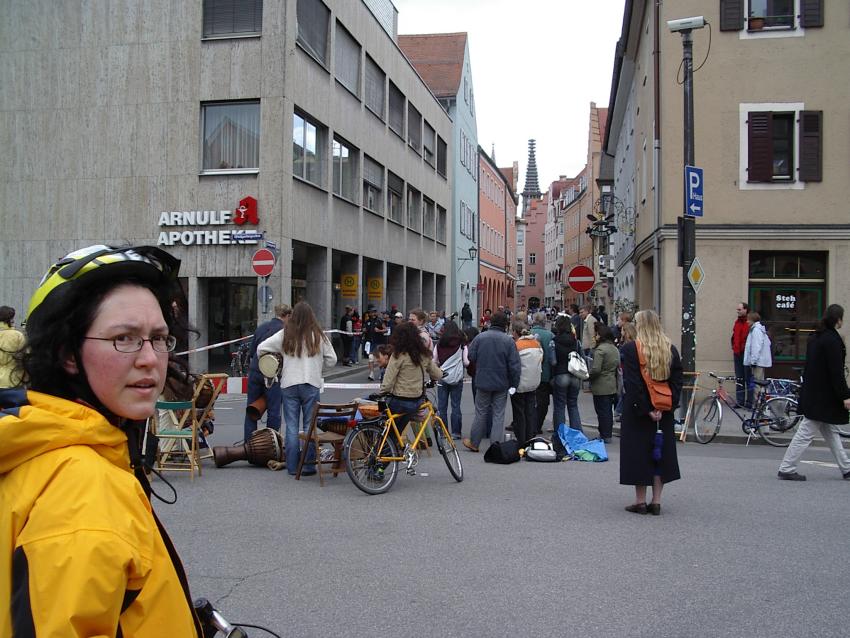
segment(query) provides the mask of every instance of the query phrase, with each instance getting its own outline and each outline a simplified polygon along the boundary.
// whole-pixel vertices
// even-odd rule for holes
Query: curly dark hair
[[[403,322],[394,328],[390,340],[390,344],[393,348],[393,356],[398,356],[405,353],[408,354],[413,364],[419,366],[431,354],[423,341],[418,328],[412,322]]]
[[[108,281],[94,278],[88,281],[84,278],[75,284],[59,304],[49,310],[32,316],[27,323],[27,347],[18,354],[18,362],[24,371],[24,380],[32,390],[71,400],[81,399],[109,418],[110,414],[91,390],[82,361],[81,351],[84,338],[95,318],[102,302],[116,288],[126,285],[139,286],[150,290],[157,300],[170,333],[180,340],[186,338],[189,331],[172,309],[172,302],[178,294],[178,287],[167,282],[157,285],[132,275],[120,276]],[[64,364],[70,356],[75,360],[80,373],[72,374],[67,371]],[[185,365],[172,357],[176,371]]]

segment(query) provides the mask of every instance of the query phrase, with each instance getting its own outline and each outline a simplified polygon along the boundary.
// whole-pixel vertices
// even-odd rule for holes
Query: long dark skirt
[[[665,413],[660,424],[663,433],[662,456],[659,462],[653,461],[652,454],[656,429],[655,424],[648,416],[637,417],[632,407],[624,404],[621,422],[620,484],[652,486],[654,476],[659,474],[664,484],[681,478],[677,457],[676,442],[674,436],[673,415],[669,412]]]

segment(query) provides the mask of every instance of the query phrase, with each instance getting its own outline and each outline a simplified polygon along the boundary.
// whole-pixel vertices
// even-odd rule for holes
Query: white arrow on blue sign
[[[703,217],[703,169],[695,166],[685,166],[685,186],[686,198],[685,215],[696,217]]]

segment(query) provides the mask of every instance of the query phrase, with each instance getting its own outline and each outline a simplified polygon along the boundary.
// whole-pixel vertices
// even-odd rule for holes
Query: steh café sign
[[[224,245],[256,244],[264,237],[261,232],[239,228],[247,224],[255,225],[259,224],[257,202],[255,198],[248,196],[241,200],[236,210],[205,210],[161,212],[159,218],[160,231],[157,244],[161,246]]]

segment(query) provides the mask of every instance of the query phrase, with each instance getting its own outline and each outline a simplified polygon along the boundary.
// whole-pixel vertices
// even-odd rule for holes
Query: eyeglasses
[[[175,348],[177,343],[176,337],[172,335],[156,335],[146,339],[141,337],[129,335],[120,335],[113,338],[85,337],[85,339],[92,340],[108,341],[112,342],[116,351],[123,353],[133,353],[141,351],[145,342],[150,342],[154,351],[162,353],[172,352]]]

